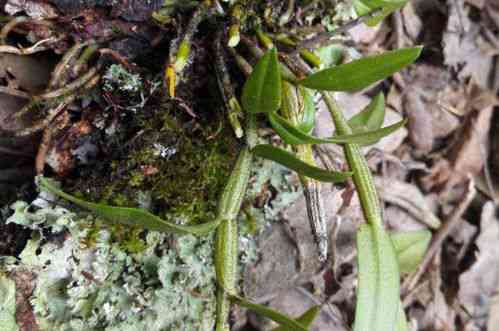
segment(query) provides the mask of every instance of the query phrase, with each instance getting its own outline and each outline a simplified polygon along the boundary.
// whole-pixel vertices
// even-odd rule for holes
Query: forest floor
[[[337,29],[354,19],[349,1],[243,1],[250,9],[239,18],[229,10],[237,1],[222,1],[214,11],[197,13],[198,1],[130,1],[0,0],[0,235],[0,330],[210,330],[213,326],[215,283],[212,253],[213,236],[202,237],[166,235],[136,227],[109,225],[52,195],[37,190],[34,176],[42,174],[58,182],[63,190],[84,199],[119,206],[144,208],[163,218],[178,223],[196,224],[214,217],[218,199],[241,145],[227,117],[230,95],[220,82],[220,56],[224,59],[234,94],[239,97],[245,77],[235,62],[234,52],[254,64],[255,28],[260,27],[278,40],[284,33],[305,38]],[[407,117],[408,125],[364,150],[384,207],[384,220],[389,231],[432,230],[432,239],[425,257],[417,271],[402,278],[402,301],[412,330],[499,330],[499,114],[499,4],[491,0],[414,0],[373,28],[359,22],[326,40],[315,50],[323,67],[383,51],[418,45],[425,46],[419,61],[377,85],[356,93],[335,93],[347,118],[363,109],[378,92],[386,93],[386,126]],[[354,233],[364,218],[353,184],[322,186],[329,223],[330,257],[325,265],[319,263],[307,216],[305,202],[297,175],[271,162],[257,159],[240,218],[240,288],[246,297],[295,317],[317,303],[322,307],[312,330],[350,330],[354,316],[357,269]],[[271,330],[275,324],[241,308],[232,309],[232,330]],[[173,87],[167,69],[177,64],[179,38],[190,34],[190,51]],[[314,135],[331,136],[335,127],[319,98]],[[320,161],[343,170],[346,164],[339,146],[321,146],[328,159]],[[260,140],[281,143],[264,121],[259,122]],[[224,33],[240,23],[241,39],[236,47],[225,47],[233,35]],[[294,47],[278,44],[283,55],[292,53]],[[191,29],[193,15],[199,15],[200,25]]]

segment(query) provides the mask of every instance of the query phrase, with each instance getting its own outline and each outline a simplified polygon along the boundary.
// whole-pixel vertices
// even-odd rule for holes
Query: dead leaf
[[[459,279],[460,289],[459,288],[458,298],[476,324],[484,327],[491,305],[493,295],[497,293],[497,286],[499,283],[499,244],[499,221],[495,214],[496,210],[495,206],[492,202],[488,202],[483,206],[480,224],[481,231],[476,241],[478,249],[476,256],[476,261],[469,270],[462,274]]]
[[[433,229],[440,227],[441,222],[431,209],[420,190],[414,185],[392,178],[375,177],[375,184],[382,200],[389,203],[400,207],[408,212],[413,217],[422,223]],[[404,231],[413,230],[413,228],[409,229],[405,228],[395,227],[396,231]],[[393,223],[397,224],[398,220]]]
[[[423,26],[422,20],[420,18],[416,13],[412,2],[408,2],[403,8],[401,12],[404,24],[405,31],[410,38],[414,41],[416,41],[422,30]]]
[[[487,147],[489,130],[494,107],[497,102],[495,99],[490,99],[480,96],[479,92],[473,90],[468,97],[468,102],[465,108],[469,109],[461,127],[455,134],[454,140],[446,154],[446,158],[440,160],[433,166],[429,175],[423,177],[422,181],[425,188],[429,190],[435,188],[439,191],[446,191],[452,187],[464,181],[468,174],[475,176],[483,169],[484,163],[487,156]],[[488,94],[489,92],[481,90],[484,93]]]
[[[404,98],[404,108],[408,118],[409,140],[418,153],[429,153],[433,148],[433,143],[435,138],[433,132],[433,124],[432,115],[426,107],[422,99],[421,95],[414,90],[409,89]]]
[[[481,34],[481,29],[479,25],[469,19],[469,10],[464,5],[463,1],[448,0],[447,3],[449,10],[447,26],[442,38],[444,58],[444,63],[460,73],[458,75],[462,82],[472,76],[481,87],[488,87],[490,74],[493,67],[493,55],[488,54],[487,50],[491,48]]]
[[[5,12],[12,16],[13,16],[21,12],[23,12],[28,16],[32,18],[41,19],[50,19],[55,18],[59,15],[53,6],[46,2],[26,0],[8,0],[4,8]]]

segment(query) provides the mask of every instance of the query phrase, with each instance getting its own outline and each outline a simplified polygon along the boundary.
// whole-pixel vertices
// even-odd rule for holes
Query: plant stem
[[[222,44],[223,31],[221,29],[217,35],[214,46],[215,56],[215,66],[217,79],[219,87],[226,109],[228,113],[227,116],[237,138],[241,138],[243,135],[243,131],[239,119],[242,113],[241,107],[235,95],[233,86],[230,77],[226,62],[226,58]]]
[[[218,285],[217,293],[216,322],[216,331],[230,331],[228,320],[230,309],[230,301],[229,294],[237,294],[237,272],[238,250],[238,225],[236,219],[240,209],[246,190],[250,175],[252,156],[250,150],[256,143],[257,136],[255,115],[247,114],[246,139],[246,145],[241,151],[224,190],[220,198],[217,215],[217,218],[224,219],[217,229],[215,248],[215,262],[216,274]]]
[[[181,39],[172,41],[170,48],[168,60],[165,70],[164,83],[170,97],[175,97],[176,86],[178,82],[178,78],[187,64],[191,51],[192,39],[199,25],[211,12],[212,5],[211,1],[204,0],[197,8],[194,12],[184,31]]]
[[[327,220],[325,213],[323,199],[321,195],[321,182],[299,174],[299,178],[303,188],[306,202],[307,213],[310,225],[318,250],[319,260],[322,262],[326,261],[328,252]],[[282,115],[290,121],[293,125],[298,125],[303,115],[304,109],[304,97],[300,92],[298,88],[283,80],[282,84],[283,96],[283,102],[281,108]],[[318,166],[313,156],[312,145],[297,145],[292,147],[298,159],[314,166]]]
[[[344,151],[347,162],[353,174],[353,179],[365,218],[368,224],[378,228],[383,228],[382,213],[377,192],[374,183],[372,175],[358,144],[344,144]],[[330,113],[336,128],[338,134],[343,135],[352,133],[347,121],[332,96],[326,92],[322,92],[322,96]]]

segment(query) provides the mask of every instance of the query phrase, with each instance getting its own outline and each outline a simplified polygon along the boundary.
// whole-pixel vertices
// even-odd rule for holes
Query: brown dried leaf
[[[499,283],[499,247],[497,244],[499,241],[499,221],[495,214],[496,210],[495,205],[491,202],[487,202],[482,209],[481,222],[481,232],[476,241],[478,247],[478,251],[476,255],[476,261],[469,270],[462,274],[459,279],[460,287],[458,295],[460,302],[471,315],[473,323],[484,328],[491,305],[491,301]]]
[[[431,168],[431,173],[422,179],[424,185],[427,190],[435,188],[439,191],[446,191],[457,184],[462,183],[469,174],[475,176],[479,174],[483,168],[487,153],[488,134],[494,107],[497,103],[496,97],[491,97],[489,92],[478,89],[472,88],[467,97],[469,101],[465,108],[469,109],[461,127],[456,133],[454,141],[446,154],[446,158],[440,160]]]
[[[405,209],[409,214],[420,222],[431,228],[436,229],[440,226],[441,222],[431,209],[420,190],[414,185],[392,178],[384,179],[380,177],[375,177],[375,184],[382,200]],[[414,229],[401,228],[397,227],[395,231],[405,231],[412,230]]]
[[[54,7],[47,2],[26,0],[8,0],[4,8],[5,12],[12,16],[13,16],[21,12],[25,12],[27,16],[38,19],[50,19],[57,18],[58,14]]]
[[[479,25],[469,19],[469,8],[465,7],[463,1],[447,0],[449,10],[447,26],[442,38],[445,64],[459,71],[459,77],[462,81],[472,76],[481,87],[488,87],[490,74],[493,69],[493,54],[489,54],[492,47],[481,35],[481,29]]]

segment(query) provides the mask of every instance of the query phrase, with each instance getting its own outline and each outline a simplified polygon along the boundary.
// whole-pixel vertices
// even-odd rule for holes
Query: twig
[[[401,289],[402,296],[405,296],[412,290],[426,270],[434,257],[441,248],[444,241],[455,227],[460,221],[463,214],[473,199],[476,193],[473,180],[470,175],[468,179],[467,188],[463,198],[446,221],[439,229],[433,238],[431,243],[421,263],[416,271],[403,282]]]
[[[56,98],[65,95],[72,93],[84,85],[97,75],[97,67],[92,67],[84,74],[81,77],[61,88],[38,95],[32,98],[37,101]]]
[[[91,43],[81,54],[79,58],[77,60],[73,68],[72,73],[76,75],[80,72],[83,66],[89,61],[93,54],[97,51],[98,47],[99,46],[95,43]]]
[[[51,38],[44,39],[39,41],[32,46],[31,46],[27,48],[19,48],[14,46],[8,45],[0,45],[0,53],[7,53],[19,55],[28,55],[47,50],[49,48],[41,45],[43,45],[43,44],[56,41],[60,39],[53,37],[49,37]]]
[[[232,48],[229,48],[229,51],[234,58],[239,68],[247,78],[250,74],[252,70],[252,66],[247,62],[245,58],[244,58]]]
[[[52,136],[54,129],[55,128],[48,127],[44,132],[38,150],[35,161],[35,169],[37,174],[42,174],[44,169],[45,162],[51,140],[52,140]]]
[[[134,66],[122,55],[118,52],[112,49],[108,48],[102,48],[97,51],[101,54],[109,55],[119,62],[128,69],[134,69]]]
[[[285,25],[286,24],[290,21],[294,12],[295,4],[295,0],[288,0],[288,3],[286,11],[280,17],[278,25],[281,26]]]
[[[227,45],[230,47],[235,47],[239,44],[240,38],[240,30],[241,22],[242,8],[241,4],[237,3],[233,6],[231,14],[231,24],[228,31],[228,40]]]
[[[0,32],[0,40],[2,44],[6,44],[6,40],[9,33],[15,26],[21,23],[25,22],[29,20],[29,18],[25,16],[20,16],[14,18],[4,25]]]
[[[9,87],[5,86],[0,86],[0,93],[3,93],[14,96],[27,99],[31,99],[31,96],[27,93],[23,91]]]
[[[216,38],[214,47],[215,55],[215,62],[216,74],[220,92],[228,113],[228,118],[237,138],[241,138],[243,135],[243,131],[239,119],[242,113],[241,107],[235,95],[225,59],[225,54],[222,45],[222,40],[223,30],[220,30]]]
[[[62,76],[64,72],[66,72],[68,67],[70,63],[80,52],[83,48],[90,44],[91,41],[86,41],[88,42],[80,43],[78,42],[67,51],[59,62],[53,70],[51,80],[49,81],[48,88],[50,89],[54,88],[59,85]]]
[[[325,46],[329,43],[331,38],[337,35],[345,32],[349,30],[371,18],[379,14],[380,10],[378,9],[366,15],[357,18],[352,20],[332,31],[328,32],[322,32],[311,38],[303,41],[298,44],[295,51],[294,50],[293,54],[299,53],[298,52],[303,49],[308,49],[315,48],[319,46]]]

